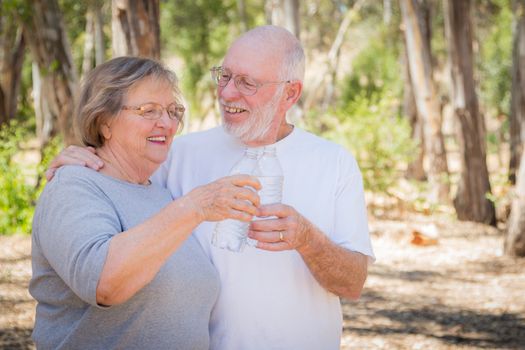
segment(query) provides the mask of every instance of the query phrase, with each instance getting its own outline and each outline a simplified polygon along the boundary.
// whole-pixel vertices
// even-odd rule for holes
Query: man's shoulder
[[[357,163],[355,158],[351,152],[348,149],[336,142],[314,134],[306,130],[298,128],[296,138],[296,144],[300,146],[303,152],[313,158],[317,157],[326,161],[336,161],[339,163],[344,163],[353,168],[357,168]]]
[[[316,135],[311,132],[301,128],[297,128],[297,138],[298,142],[306,146],[323,149],[323,151],[332,152],[347,152],[345,148],[339,144],[333,141],[320,136]]]
[[[203,141],[209,142],[224,137],[224,133],[221,125],[213,128],[201,131],[192,132],[181,136],[176,137],[173,142],[174,144],[179,145],[186,145],[184,144],[190,145],[197,144]]]

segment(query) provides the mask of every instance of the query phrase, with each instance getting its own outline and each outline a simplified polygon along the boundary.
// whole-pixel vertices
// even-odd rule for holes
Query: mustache
[[[246,106],[242,105],[244,104],[229,103],[223,100],[224,99],[219,99],[219,103],[221,107],[222,106],[230,108],[234,108],[243,109],[249,111],[251,110]]]

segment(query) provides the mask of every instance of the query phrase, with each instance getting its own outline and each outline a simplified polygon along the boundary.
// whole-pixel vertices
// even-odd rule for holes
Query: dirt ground
[[[502,256],[503,233],[491,227],[469,223],[461,223],[448,219],[418,216],[395,220],[371,220],[370,226],[377,260],[370,268],[369,276],[361,300],[354,302],[342,301],[344,316],[344,333],[340,349],[525,349],[525,259],[510,259]],[[0,349],[34,349],[30,336],[34,315],[34,302],[26,290],[31,273],[30,260],[30,236],[0,236]],[[428,232],[436,244],[419,246],[410,243],[413,231]]]

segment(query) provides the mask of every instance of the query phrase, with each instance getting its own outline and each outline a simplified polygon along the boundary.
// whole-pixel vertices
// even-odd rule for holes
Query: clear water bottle
[[[262,187],[259,192],[260,204],[264,205],[277,203],[281,203],[284,177],[282,168],[276,153],[275,145],[270,145],[265,147],[262,155],[259,159],[256,167],[253,173],[253,175],[257,177]],[[249,238],[248,239],[248,244],[254,246],[258,242]],[[256,217],[254,220],[268,219],[268,217]]]
[[[219,248],[227,249],[234,252],[241,252],[247,243],[247,237],[249,222],[245,222],[232,219],[227,219],[217,223],[212,238],[212,244]],[[247,148],[242,159],[230,170],[230,175],[245,174],[252,175],[257,165],[258,159],[261,152],[261,148]]]

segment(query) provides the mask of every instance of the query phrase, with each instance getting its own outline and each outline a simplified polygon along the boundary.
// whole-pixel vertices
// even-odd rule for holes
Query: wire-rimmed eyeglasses
[[[220,66],[212,67],[210,70],[213,81],[220,87],[225,87],[232,78],[237,89],[242,95],[249,96],[253,95],[263,86],[269,84],[273,84],[290,83],[290,80],[284,81],[273,81],[259,82],[250,77],[246,75],[239,74],[235,75],[227,68]]]

